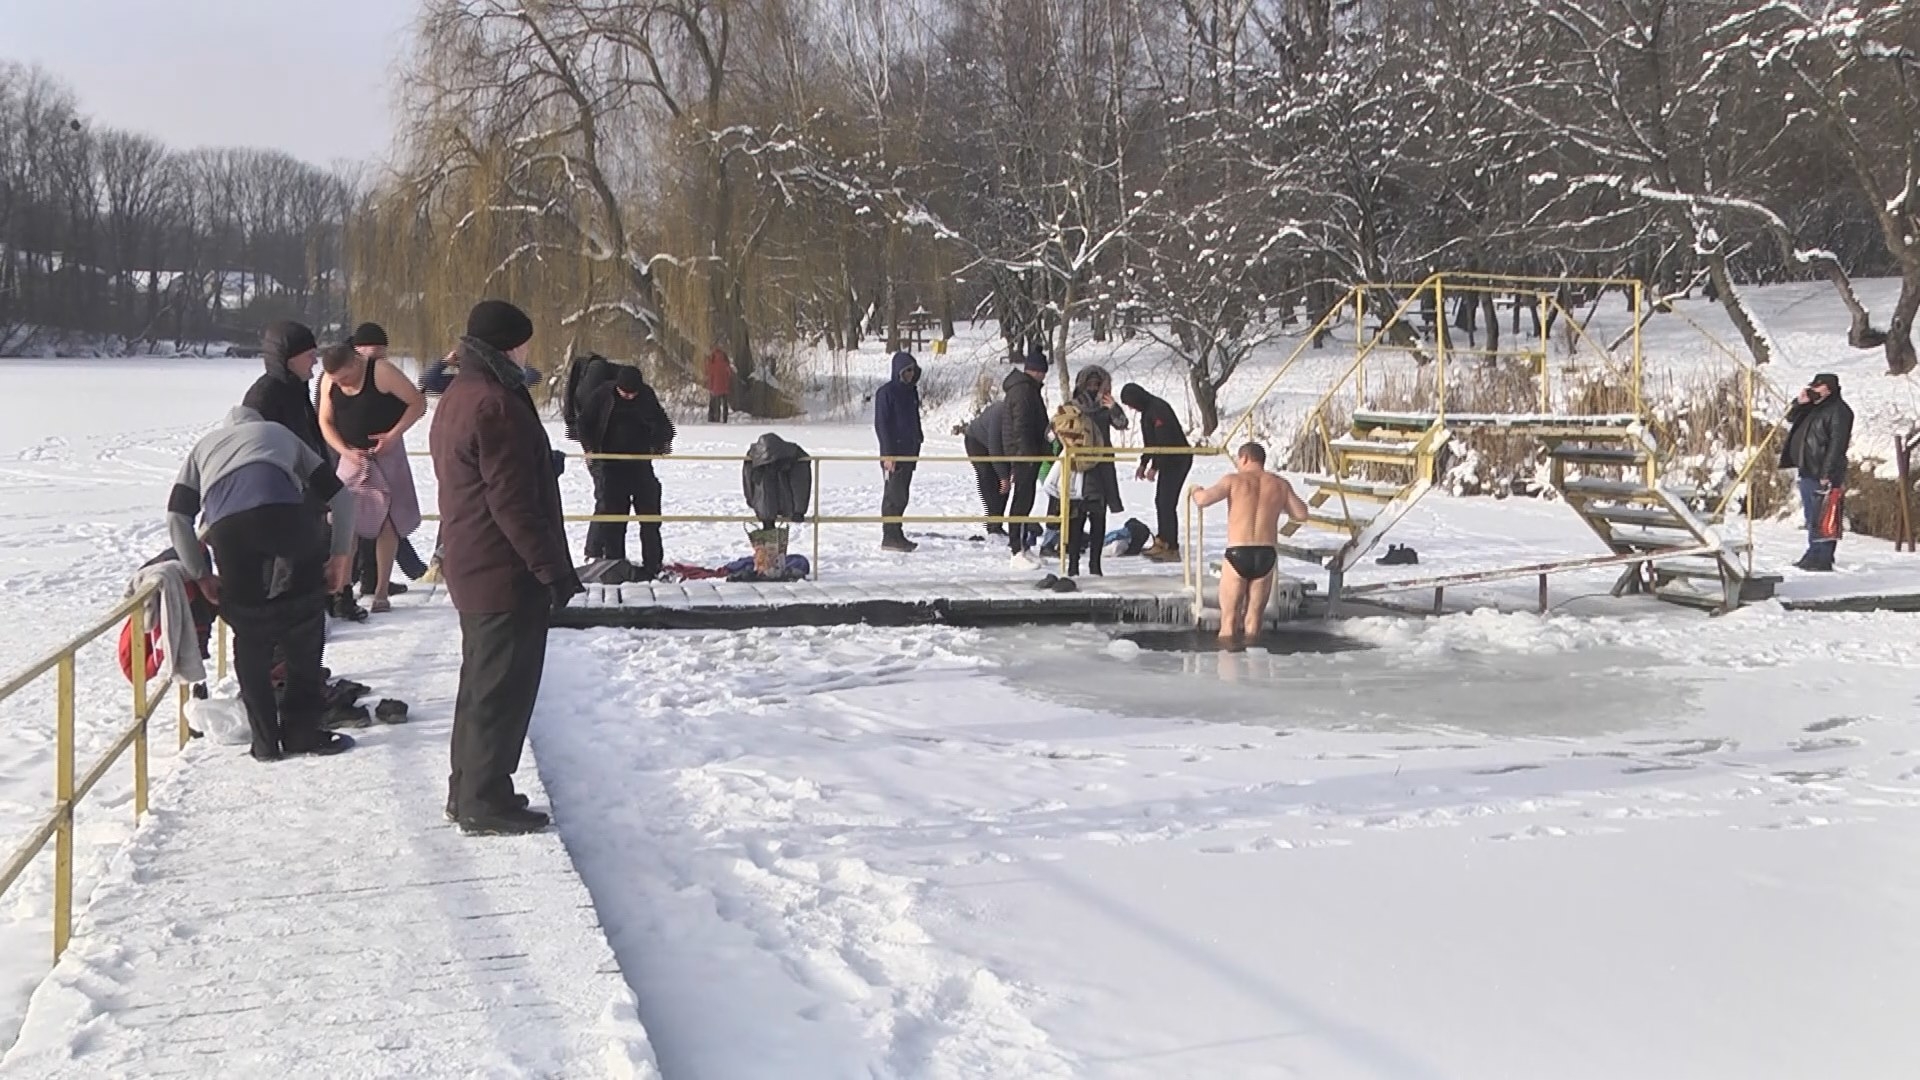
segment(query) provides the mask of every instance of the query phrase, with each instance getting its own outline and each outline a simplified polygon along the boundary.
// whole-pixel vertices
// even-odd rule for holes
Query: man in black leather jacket
[[[1815,376],[1809,386],[1800,393],[1788,416],[1790,427],[1780,464],[1782,468],[1795,468],[1809,537],[1808,551],[1796,565],[1803,570],[1824,572],[1833,570],[1839,532],[1823,537],[1820,518],[1832,492],[1844,492],[1847,483],[1848,453],[1853,423],[1853,411],[1841,398],[1838,376],[1824,373]]]

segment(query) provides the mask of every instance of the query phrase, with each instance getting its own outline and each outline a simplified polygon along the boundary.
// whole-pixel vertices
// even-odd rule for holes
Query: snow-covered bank
[[[1910,621],[1750,612],[1722,620],[1492,616],[1352,624],[1372,650],[1279,657],[1106,649],[1092,632],[782,631],[741,635],[572,633],[557,641],[554,687],[578,718],[535,730],[545,777],[670,1078],[883,1076],[1653,1078],[1789,1076],[1907,1077],[1920,1063],[1906,1016],[1920,1000],[1920,954],[1904,930],[1920,912],[1920,742],[1901,712],[1920,687],[1904,660],[1920,630]],[[1178,704],[1139,707],[1130,691],[1145,681],[1177,689]]]
[[[151,818],[100,875],[65,956],[35,993],[27,1023],[0,1068],[4,1077],[71,1078],[191,1076],[308,1078],[469,1076],[658,1080],[636,1007],[559,837],[550,834],[476,841],[443,821],[448,737],[460,656],[459,637],[442,632],[438,611],[415,611],[337,633],[329,645],[329,663],[386,694],[410,699],[410,723],[355,731],[360,744],[344,755],[259,764],[241,746],[198,740],[155,794]],[[547,802],[530,762],[521,788],[541,805]]]

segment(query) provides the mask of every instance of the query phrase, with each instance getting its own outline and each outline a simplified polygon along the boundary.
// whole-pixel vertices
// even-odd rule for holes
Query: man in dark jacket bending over
[[[346,585],[354,539],[354,500],[335,475],[333,465],[282,425],[265,421],[256,410],[243,406],[231,410],[226,425],[201,438],[181,470],[169,496],[167,521],[174,552],[234,631],[235,668],[252,733],[252,757],[267,762],[292,754],[331,754],[352,746],[352,739],[319,729],[325,704],[321,668],[326,595]],[[286,662],[284,695],[277,703],[271,675],[276,649],[283,650]],[[217,580],[195,533],[195,519],[205,517]],[[326,519],[331,504],[331,545]]]
[[[1146,454],[1140,459],[1136,478],[1156,481],[1157,534],[1143,554],[1157,560],[1177,559],[1180,550],[1179,517],[1180,503],[1193,462],[1192,456],[1184,454]],[[1149,448],[1160,447],[1187,448],[1189,444],[1178,416],[1168,402],[1150,393],[1138,384],[1128,383],[1120,390],[1121,403],[1139,413],[1143,445]]]
[[[1838,534],[1822,537],[1821,516],[1831,493],[1845,491],[1848,469],[1848,454],[1854,413],[1841,398],[1838,376],[1824,373],[1816,375],[1809,386],[1800,393],[1788,416],[1790,428],[1782,455],[1781,468],[1795,468],[1810,542],[1807,552],[1796,565],[1803,570],[1823,572],[1833,571]]]
[[[674,426],[638,368],[620,365],[613,379],[593,390],[578,420],[578,438],[588,454],[659,455],[670,453],[675,433]],[[663,496],[653,461],[605,460],[596,462],[596,515],[660,515]],[[660,522],[642,522],[639,526],[642,560],[636,574],[628,574],[622,566],[599,580],[611,584],[657,578],[664,562]],[[627,522],[596,522],[589,526],[588,552],[625,563]]]
[[[473,307],[459,345],[459,370],[444,391],[429,437],[439,493],[442,574],[460,619],[463,654],[453,727],[447,815],[469,834],[528,833],[546,828],[548,815],[531,810],[513,784],[542,678],[550,618],[582,590],[570,560],[555,469],[545,428],[525,384],[523,363],[534,326],[522,310],[504,301],[488,300]]]
[[[924,444],[917,381],[921,372],[910,352],[900,351],[892,359],[892,378],[876,392],[874,400],[874,421],[885,480],[881,512],[884,517],[903,516],[908,508],[915,462],[892,459],[918,457]],[[883,550],[912,553],[918,546],[905,536],[902,524],[883,524]]]

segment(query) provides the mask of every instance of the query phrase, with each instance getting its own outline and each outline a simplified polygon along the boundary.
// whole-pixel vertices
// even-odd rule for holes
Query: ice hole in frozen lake
[[[1348,634],[1337,625],[1285,627],[1242,649],[1221,648],[1216,636],[1187,628],[1011,627],[982,631],[982,650],[1020,691],[1051,701],[1125,715],[1151,715],[1282,727],[1389,731],[1446,728],[1497,736],[1580,736],[1633,730],[1677,714],[1693,692],[1654,651],[1589,644],[1576,648],[1461,646],[1414,632],[1409,636]]]

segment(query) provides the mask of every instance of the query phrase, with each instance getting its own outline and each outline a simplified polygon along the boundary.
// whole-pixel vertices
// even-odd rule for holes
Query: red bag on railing
[[[158,674],[163,657],[160,645],[160,630],[158,626],[148,627],[146,635],[147,642],[146,651],[145,678],[150,679]],[[132,682],[132,643],[133,621],[130,617],[123,625],[118,644],[118,654],[119,664],[124,676]]]
[[[1831,487],[1824,497],[1816,525],[1816,538],[1823,541],[1838,541],[1843,534],[1844,520],[1844,490],[1838,486]]]

